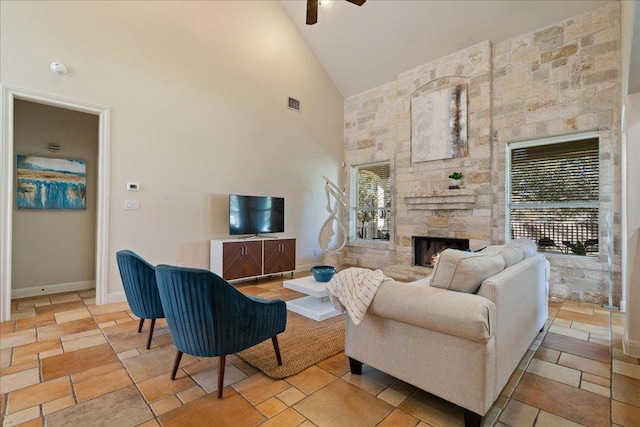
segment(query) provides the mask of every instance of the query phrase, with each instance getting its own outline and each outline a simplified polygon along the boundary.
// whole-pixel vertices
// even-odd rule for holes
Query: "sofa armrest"
[[[501,390],[508,381],[510,376],[547,320],[548,312],[548,285],[547,262],[543,254],[537,254],[507,268],[501,272],[485,280],[479,289],[478,294],[494,302],[496,308],[496,363],[499,368],[496,374],[496,390]]]
[[[495,304],[487,299],[476,295],[429,287],[412,286],[392,281],[387,281],[382,283],[367,312],[381,317],[455,336],[468,340],[485,344],[494,334],[495,315],[496,309]]]
[[[492,301],[497,306],[505,306],[501,311],[509,312],[514,319],[521,318],[523,313],[520,309],[529,308],[537,309],[537,313],[541,314],[543,319],[546,320],[547,314],[548,283],[549,277],[549,263],[542,254],[537,254],[518,263],[487,279],[483,282],[477,294]]]

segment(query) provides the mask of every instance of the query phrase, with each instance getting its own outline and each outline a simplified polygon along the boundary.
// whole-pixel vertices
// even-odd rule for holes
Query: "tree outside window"
[[[599,255],[599,185],[600,181],[599,152],[599,139],[597,133],[586,134],[509,144],[508,153],[507,232],[510,238],[529,238],[537,242],[539,250],[572,255],[595,256]]]
[[[355,167],[355,193],[354,209],[352,219],[355,239],[370,240],[390,240],[391,208],[391,188],[390,165],[387,163]]]

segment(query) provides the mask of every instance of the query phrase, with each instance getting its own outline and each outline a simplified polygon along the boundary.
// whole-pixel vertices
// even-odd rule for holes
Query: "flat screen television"
[[[229,195],[229,235],[244,235],[248,234],[257,235],[267,233],[275,233],[284,232],[284,198],[278,197],[261,196]]]

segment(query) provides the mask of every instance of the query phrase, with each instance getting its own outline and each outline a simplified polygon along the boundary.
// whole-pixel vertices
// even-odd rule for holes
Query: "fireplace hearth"
[[[414,256],[414,265],[420,266],[433,267],[440,253],[449,248],[461,250],[469,250],[469,239],[444,238],[432,237],[413,236]]]

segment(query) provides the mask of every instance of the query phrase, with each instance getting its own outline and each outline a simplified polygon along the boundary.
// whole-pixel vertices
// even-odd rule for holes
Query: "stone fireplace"
[[[449,248],[461,250],[467,250],[470,248],[469,243],[469,239],[447,238],[431,237],[413,236],[414,258],[413,265],[429,267],[433,267],[440,253]]]
[[[345,165],[341,179],[352,196],[349,184],[354,166],[390,162],[393,193],[390,241],[353,239],[346,245],[342,254],[344,264],[382,270],[398,280],[411,281],[432,273],[431,269],[415,261],[415,236],[469,239],[469,248],[476,249],[503,242],[510,237],[505,221],[505,147],[508,142],[549,137],[600,128],[600,156],[614,161],[601,163],[619,174],[620,129],[616,124],[619,118],[620,64],[608,60],[620,54],[620,4],[612,3],[602,8],[496,43],[486,41],[402,72],[391,82],[344,99],[344,118]],[[411,97],[418,90],[439,90],[462,80],[468,85],[467,135],[469,148],[467,157],[417,162],[412,161],[411,130]],[[611,275],[605,257],[598,261],[581,257],[552,257],[551,295],[599,303],[605,301]],[[602,215],[610,213],[615,222],[614,240],[620,238],[619,224],[620,202],[604,202]],[[620,296],[620,253],[616,250],[614,256],[614,299]],[[620,182],[614,180],[602,180],[600,194],[615,194]],[[450,190],[448,176],[454,172],[464,173],[463,187]],[[585,56],[603,67],[595,72],[592,66],[583,66]]]
[[[421,258],[432,255],[428,246],[422,250],[414,238],[429,236],[439,240],[431,252],[448,240],[463,239],[467,245],[457,247],[474,249],[486,246],[492,241],[492,232],[500,226],[499,222],[492,219],[492,202],[496,190],[491,180],[493,171],[491,121],[491,71],[493,58],[491,42],[487,41],[415,68],[399,75],[396,81],[345,100],[345,164],[343,182],[351,182],[353,166],[391,161],[393,197],[392,211],[393,219],[390,229],[390,240],[386,242],[353,239],[345,248],[343,259],[345,264],[375,269],[382,269],[385,274],[398,280],[411,281],[431,274],[430,262]],[[419,89],[422,93],[430,93],[461,83],[468,84],[467,129],[469,152],[467,157],[426,161],[412,161],[411,133],[412,127],[410,109],[412,95]],[[451,190],[449,175],[456,171],[464,174],[462,186]],[[422,251],[417,259],[415,251]]]

